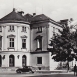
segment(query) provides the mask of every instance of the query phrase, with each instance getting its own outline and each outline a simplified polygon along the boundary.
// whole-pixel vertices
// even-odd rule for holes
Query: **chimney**
[[[21,15],[23,15],[25,13],[22,11],[17,12]]]
[[[15,12],[15,8],[13,8],[14,13]]]
[[[36,16],[36,13],[33,13],[33,17]]]

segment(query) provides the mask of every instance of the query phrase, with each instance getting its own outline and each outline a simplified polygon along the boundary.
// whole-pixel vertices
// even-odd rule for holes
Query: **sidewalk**
[[[73,72],[70,72],[58,70],[53,70],[55,71],[35,71],[34,74],[73,74]],[[14,70],[10,70],[12,71],[8,70],[0,70],[0,74],[16,74],[16,71]]]
[[[57,73],[62,74],[73,74],[73,72],[67,72],[67,70],[55,70],[51,71],[45,70],[38,70],[34,71],[35,73],[33,74],[59,74]],[[9,68],[11,69],[7,68],[3,68],[1,69],[0,70],[0,74],[16,74],[16,69],[14,68]]]

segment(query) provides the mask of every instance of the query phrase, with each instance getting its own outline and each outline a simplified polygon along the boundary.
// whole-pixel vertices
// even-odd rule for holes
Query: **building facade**
[[[31,52],[32,56],[31,54],[32,58],[31,57],[32,61],[31,59],[32,62],[31,63],[33,67],[37,66],[35,67],[40,67],[42,69],[47,69],[51,70],[57,67],[54,67],[58,65],[58,63],[53,60],[52,59],[51,52],[48,52],[48,49],[52,47],[49,46],[51,38],[55,35],[54,34],[60,33],[57,31],[60,29],[62,29],[58,23],[44,15],[45,14],[40,14],[42,15],[37,15],[33,17],[31,25]]]
[[[58,63],[53,60],[52,59],[51,52],[50,52],[47,50],[52,47],[49,46],[50,42],[50,41],[54,34],[60,33],[58,31],[58,29],[62,29],[60,25],[61,24],[59,24],[55,21],[51,19],[43,14],[39,15],[35,15],[35,14],[33,15],[27,14],[23,16],[22,13],[24,12],[16,12],[14,8],[13,11],[4,17],[0,19],[0,66],[3,67],[22,67],[27,65],[28,66],[32,66],[39,70],[41,69],[44,70],[42,69],[50,70],[54,70],[58,65]]]
[[[24,65],[28,65],[29,64],[30,46],[29,48],[30,44],[30,29],[29,22],[26,22],[23,17],[19,15],[19,14],[15,12],[15,9],[13,9],[13,11],[9,14],[0,20],[0,30],[1,28],[0,35],[1,36],[0,39],[1,39],[0,42],[1,42],[0,45],[1,43],[0,52],[1,50],[0,55],[1,53],[0,57],[1,61],[0,59],[0,66],[3,67],[15,67],[13,66],[17,67],[24,66]]]

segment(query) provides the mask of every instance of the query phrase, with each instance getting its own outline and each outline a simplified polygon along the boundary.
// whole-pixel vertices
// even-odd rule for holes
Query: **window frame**
[[[26,42],[26,38],[22,38],[22,49],[26,49]],[[25,48],[24,46],[25,43]],[[24,39],[25,41],[23,41]]]
[[[42,48],[42,38],[38,39],[37,40],[37,48]]]
[[[53,37],[55,34],[55,29],[57,28],[53,27]]]
[[[37,57],[37,64],[42,64],[42,57]]]
[[[42,27],[38,27],[38,33],[41,33],[42,31]]]
[[[0,32],[2,32],[2,26],[0,26]]]
[[[27,32],[27,28],[24,26],[22,26],[22,32]]]
[[[9,31],[15,31],[15,29],[14,25],[10,25],[9,28],[8,32]]]
[[[15,44],[14,46],[15,42],[15,40],[12,36],[10,39],[9,37],[9,48],[14,48]]]
[[[2,48],[2,35],[0,38],[0,51]]]

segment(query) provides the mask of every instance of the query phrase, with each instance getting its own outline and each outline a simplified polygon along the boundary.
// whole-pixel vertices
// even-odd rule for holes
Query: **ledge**
[[[26,31],[20,31],[26,33],[28,32]]]
[[[15,30],[8,30],[8,32],[15,32]]]
[[[9,47],[6,49],[16,49],[13,47]]]
[[[38,31],[35,33],[42,33],[42,31]]]
[[[28,49],[26,48],[20,48],[23,49]]]

